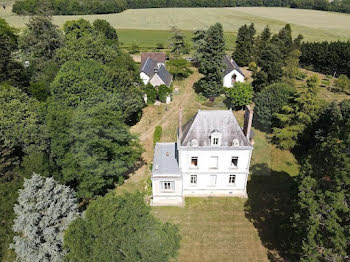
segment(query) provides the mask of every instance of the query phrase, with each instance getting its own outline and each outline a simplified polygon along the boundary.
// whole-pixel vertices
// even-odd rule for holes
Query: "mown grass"
[[[190,31],[197,29],[204,29],[217,22],[222,22],[225,32],[230,32],[237,33],[239,27],[244,24],[254,23],[259,33],[268,24],[272,31],[276,32],[287,23],[291,23],[294,35],[303,34],[305,40],[313,41],[328,40],[348,40],[350,35],[350,15],[340,13],[310,10],[283,8],[253,7],[238,7],[236,8],[175,8],[153,9],[130,9],[118,14],[74,16],[55,16],[53,21],[61,27],[68,20],[83,18],[92,21],[96,19],[105,19],[111,23],[115,28],[120,29],[155,30],[168,30],[173,25],[183,30]],[[0,9],[0,17],[4,18],[12,25],[16,27],[23,28],[29,17],[20,17],[10,13],[8,8],[5,10]]]

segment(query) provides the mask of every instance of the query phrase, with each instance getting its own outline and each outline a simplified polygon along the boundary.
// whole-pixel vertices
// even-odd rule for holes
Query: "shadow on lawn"
[[[261,240],[263,244],[268,250],[268,256],[269,260],[275,262],[288,260],[288,251],[292,242],[290,217],[292,216],[292,207],[295,196],[296,188],[295,181],[288,173],[284,172],[273,171],[265,164],[256,164],[251,169],[251,180],[247,183],[248,200],[245,205],[245,215],[254,225],[257,229]]]

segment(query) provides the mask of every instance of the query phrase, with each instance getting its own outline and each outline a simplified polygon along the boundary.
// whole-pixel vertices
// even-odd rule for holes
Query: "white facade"
[[[253,148],[244,132],[238,125],[231,111],[224,111],[226,115],[225,117],[218,116],[219,121],[215,122],[215,112],[210,114],[198,112],[194,120],[190,120],[184,127],[184,138],[181,139],[182,133],[180,130],[177,138],[177,143],[156,143],[155,154],[152,173],[152,205],[183,205],[183,198],[189,196],[226,196],[247,197],[246,187],[249,173],[250,162]],[[198,120],[212,118],[215,123],[213,124],[203,123],[205,127],[209,126],[208,131],[200,129],[197,130],[195,126],[201,125]],[[216,123],[219,127],[222,120],[231,124],[224,128],[218,130],[212,128]],[[193,134],[198,134],[198,140],[193,138]],[[230,113],[234,120],[226,118]],[[232,121],[238,127],[232,129]],[[233,139],[232,135],[238,134]],[[202,140],[207,136],[207,141]],[[185,142],[189,139],[190,143]]]
[[[150,79],[150,77],[146,74],[143,72],[141,72],[140,75],[140,77],[144,84],[147,85]]]
[[[223,79],[223,83],[224,87],[229,87],[227,88],[233,87],[235,82],[244,82],[244,75],[243,75],[235,69],[229,73],[225,75]]]

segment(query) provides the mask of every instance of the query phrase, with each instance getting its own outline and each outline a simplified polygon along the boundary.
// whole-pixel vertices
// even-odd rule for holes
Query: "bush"
[[[263,130],[267,130],[268,132],[271,128],[275,126],[275,120],[273,116],[275,113],[279,113],[283,107],[288,104],[291,99],[293,98],[296,93],[296,89],[284,83],[276,83],[268,86],[255,96],[254,100],[255,104],[255,109],[254,107],[255,114],[254,114],[257,121],[261,126]]]
[[[155,129],[153,138],[154,144],[155,145],[158,141],[159,143],[162,133],[162,127],[160,126],[156,126]]]
[[[253,88],[250,84],[237,82],[238,83],[235,83],[234,87],[226,89],[226,96],[229,101],[231,106],[238,107],[242,107],[246,105],[249,105],[252,101],[253,95],[254,93]]]
[[[139,53],[140,51],[139,45],[138,47],[136,44],[133,44],[131,47],[130,51],[128,51],[132,54]]]
[[[157,43],[156,48],[159,49],[164,49],[164,44],[162,43]]]
[[[187,77],[194,72],[189,68],[190,64],[186,59],[173,59],[166,63],[169,71],[174,77],[176,79],[182,79]]]
[[[158,88],[158,93],[159,101],[160,101],[164,103],[166,102],[166,98],[170,95],[171,95],[172,92],[172,88],[168,87],[165,85],[160,85]]]
[[[156,88],[151,85],[152,84],[147,84],[144,89],[145,93],[147,96],[147,104],[154,104],[156,100],[157,96],[157,92]]]

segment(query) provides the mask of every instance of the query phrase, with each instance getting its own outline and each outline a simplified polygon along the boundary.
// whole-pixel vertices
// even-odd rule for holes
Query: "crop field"
[[[175,8],[153,9],[131,9],[118,14],[74,16],[55,16],[53,21],[61,27],[68,20],[83,18],[92,21],[96,19],[105,19],[118,29],[155,30],[153,33],[163,30],[168,31],[172,25],[186,31],[192,31],[196,29],[204,29],[213,24],[219,22],[223,24],[225,32],[231,32],[236,33],[238,29],[241,25],[253,22],[259,32],[268,24],[274,33],[287,23],[291,23],[294,35],[301,33],[306,40],[314,41],[325,40],[348,40],[350,37],[350,14],[346,14],[331,12],[285,8],[251,7],[238,7],[236,8]],[[5,18],[12,26],[23,28],[29,17],[13,15],[10,9],[10,3],[6,9],[0,8],[0,17]],[[132,30],[129,35],[136,32]]]

